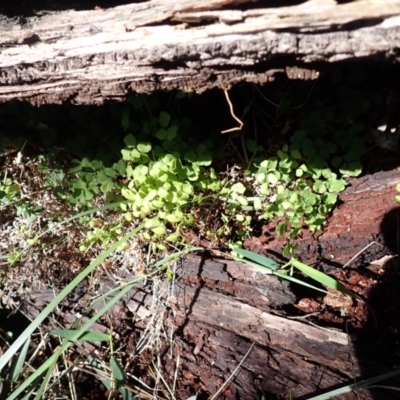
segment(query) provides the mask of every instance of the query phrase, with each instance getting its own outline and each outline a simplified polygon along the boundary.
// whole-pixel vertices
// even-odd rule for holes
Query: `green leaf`
[[[197,163],[200,165],[207,166],[211,165],[212,161],[212,159],[211,154],[207,153],[205,154],[199,154],[197,159]]]
[[[184,158],[189,162],[193,162],[197,161],[197,157],[196,153],[192,150],[189,150],[189,151],[185,153]]]
[[[261,194],[265,195],[265,196],[269,195],[270,191],[269,189],[269,185],[267,183],[263,183],[260,188]]]
[[[100,188],[103,193],[107,193],[111,191],[113,189],[114,185],[113,181],[109,179],[105,180],[107,181],[103,181]]]
[[[110,365],[113,377],[118,383],[125,383],[126,380],[124,371],[118,362],[114,357],[111,357],[110,360]]]
[[[326,186],[325,182],[320,181],[316,181],[313,186],[313,190],[317,193],[319,193],[321,194],[326,192]]]
[[[288,158],[288,154],[286,152],[279,150],[277,152],[278,157],[283,161],[286,161]]]
[[[166,227],[163,225],[161,225],[155,228],[151,229],[153,233],[157,236],[161,236],[165,234],[166,232]]]
[[[242,183],[238,182],[231,186],[231,191],[236,193],[243,194],[245,193],[246,189],[246,188]]]
[[[113,167],[118,174],[122,176],[125,175],[126,171],[126,164],[123,160],[119,160],[117,164],[116,162],[113,166]]]
[[[302,154],[307,157],[310,158],[314,157],[317,153],[316,149],[314,147],[313,143],[310,139],[306,138],[302,143]]]
[[[293,143],[299,143],[305,138],[307,134],[306,131],[302,130],[298,130],[297,132],[296,130],[290,140]]]
[[[279,174],[278,170],[276,173],[269,173],[267,176],[268,182],[272,185],[276,185],[278,183],[279,179],[278,174]]]
[[[255,153],[257,150],[257,143],[256,141],[252,139],[249,139],[245,141],[245,144],[247,148],[250,152]]]
[[[109,334],[106,334],[98,332],[93,332],[87,331],[82,333],[82,335],[76,340],[93,341],[109,341],[111,338]],[[72,338],[75,335],[77,331],[75,330],[52,330],[48,333],[55,335],[68,339]]]
[[[161,127],[166,128],[168,126],[171,119],[171,115],[164,111],[161,111],[159,117],[159,123]]]
[[[260,210],[262,207],[262,202],[260,198],[259,197],[255,197],[253,200],[253,205],[255,210]]]
[[[362,165],[360,161],[353,161],[355,162],[346,163],[340,168],[340,172],[344,175],[347,175],[353,177],[359,176],[362,172]]]
[[[130,148],[132,148],[136,145],[137,141],[133,135],[132,134],[128,134],[124,139],[125,144]]]
[[[166,130],[162,128],[163,129],[159,129],[156,133],[156,137],[161,140],[164,140],[168,135],[168,134],[167,130]]]
[[[177,125],[173,125],[168,128],[168,132],[167,139],[171,141],[172,140],[177,136],[178,127]]]
[[[282,223],[282,222],[278,224],[276,228],[276,233],[277,231],[278,236],[282,237],[285,232],[287,231],[288,225],[286,223]]]
[[[129,127],[130,123],[130,111],[128,107],[124,107],[122,112],[121,119],[121,124],[125,132]]]
[[[91,163],[92,169],[96,171],[101,170],[99,169],[103,169],[103,162],[100,160],[93,160]]]
[[[334,179],[327,182],[328,191],[331,192],[338,192],[336,193],[343,191],[346,187],[346,181],[345,181],[342,179]]]
[[[143,143],[138,143],[137,148],[139,152],[144,153],[148,153],[150,152],[152,148],[151,143],[147,142],[141,142]]]
[[[349,296],[355,299],[362,299],[357,294],[348,289],[342,284],[335,279],[318,270],[300,262],[295,259],[291,259],[291,264],[296,268],[312,279],[327,287],[331,288]]]
[[[182,221],[184,217],[183,213],[177,211],[171,214],[166,214],[166,216],[165,218],[168,222],[173,223],[177,223]]]
[[[271,259],[266,257],[247,250],[242,249],[238,248],[234,248],[233,251],[235,253],[262,266],[271,270],[275,270],[280,268],[280,265],[276,262]]]
[[[236,200],[239,204],[243,206],[247,206],[248,204],[248,200],[243,196],[237,196]]]
[[[324,203],[329,204],[327,205],[332,205],[336,204],[338,196],[336,194],[332,193],[326,193],[323,195],[323,199]]]
[[[103,169],[104,174],[111,178],[115,178],[118,174],[116,170],[117,169],[106,167],[108,168],[104,168],[104,171]]]
[[[333,175],[332,171],[328,168],[323,168],[321,172],[322,176],[326,179],[332,179],[332,175]]]
[[[256,181],[260,183],[265,181],[266,176],[264,172],[256,174],[256,178],[255,176]]]
[[[189,183],[184,183],[182,186],[182,192],[186,193],[187,194],[193,194],[193,186]]]
[[[297,150],[291,150],[290,153],[291,157],[295,159],[301,159],[301,153]]]

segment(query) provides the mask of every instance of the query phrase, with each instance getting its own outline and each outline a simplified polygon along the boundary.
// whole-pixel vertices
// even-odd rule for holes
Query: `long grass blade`
[[[375,383],[395,376],[400,374],[400,369],[365,380],[349,385],[344,386],[338,389],[316,396],[310,398],[307,400],[327,400],[339,395],[351,392],[360,388],[369,387]]]
[[[20,352],[15,359],[11,368],[11,377],[12,381],[16,382],[18,379],[24,365],[26,358],[27,353],[29,348],[30,342],[31,337],[29,336],[22,347]]]
[[[100,332],[83,332],[82,336],[81,336],[76,340],[91,341],[109,341],[111,338],[109,334],[105,334]],[[76,332],[77,331],[72,329],[70,330],[52,330],[48,333],[55,335],[71,340],[70,338],[72,338]]]
[[[342,284],[335,279],[318,270],[300,262],[298,260],[292,259],[291,264],[296,268],[312,279],[322,284],[323,285],[346,294],[355,299],[362,299],[357,294],[348,289]]]
[[[282,279],[284,279],[303,286],[306,287],[310,288],[323,293],[328,293],[327,291],[323,289],[310,284],[299,279],[293,277],[289,275],[277,272],[272,272],[272,274]]]
[[[77,330],[75,335],[68,340],[67,340],[60,346],[61,352],[66,350],[84,331],[86,331],[103,315],[118,301],[127,293],[139,282],[145,278],[141,276],[136,278],[135,280],[125,285],[117,295],[112,299],[101,309],[81,327],[81,329]],[[50,366],[57,362],[59,354],[54,354],[48,359],[25,381],[6,399],[9,400],[13,400],[17,398],[23,391],[31,385],[34,380],[41,376],[48,370]]]
[[[234,248],[233,251],[234,252],[266,268],[273,270],[279,269],[280,268],[280,264],[269,258],[259,254],[246,250],[238,248]]]
[[[134,235],[138,233],[144,226],[140,225],[111,246],[108,250],[105,251],[98,257],[83,271],[66,286],[45,308],[15,341],[0,359],[0,373],[6,365],[28,338],[40,325],[68,294],[70,294],[77,285],[84,279],[114,251],[122,244],[128,240]]]

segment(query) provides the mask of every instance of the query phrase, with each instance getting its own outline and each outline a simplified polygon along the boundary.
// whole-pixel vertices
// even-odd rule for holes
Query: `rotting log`
[[[225,89],[239,82],[263,83],[273,79],[279,73],[286,73],[291,78],[314,79],[319,75],[313,63],[330,63],[345,60],[367,60],[398,62],[400,42],[400,0],[387,0],[383,6],[381,0],[362,0],[338,3],[333,0],[310,0],[301,4],[272,8],[266,3],[241,0],[186,0],[177,2],[173,0],[150,0],[150,1],[102,10],[57,12],[46,15],[19,19],[10,19],[0,14],[0,101],[27,99],[35,104],[71,102],[78,104],[95,104],[124,99],[128,93],[150,93],[155,91],[176,89],[200,92],[217,87]]]
[[[176,357],[170,357],[169,342],[164,341],[163,373],[168,382],[172,382],[177,359],[179,363],[177,398],[184,399],[195,391],[214,394],[239,364],[253,343],[255,344],[222,397],[226,399],[259,399],[263,393],[269,398],[288,398],[290,390],[296,398],[306,398],[318,391],[352,383],[354,378],[375,376],[386,371],[382,367],[379,348],[371,348],[369,341],[353,340],[345,332],[322,328],[306,323],[308,321],[287,318],[285,310],[297,301],[288,283],[261,273],[249,265],[227,260],[217,260],[200,255],[184,257],[176,273],[179,278],[175,283],[172,295],[163,299],[173,312],[164,314],[163,325],[169,337],[172,331],[175,345],[171,350]],[[333,213],[322,233],[302,238],[299,248],[304,262],[310,263],[318,256],[344,263],[362,247],[381,234],[382,221],[394,206],[395,185],[399,182],[397,170],[350,180],[350,187],[340,195],[341,204]],[[143,332],[154,316],[152,306],[154,300],[150,285],[142,284],[132,290],[128,298],[114,307],[109,314],[115,331],[125,327],[124,339],[134,354],[139,332]],[[83,283],[66,301],[57,319],[69,327],[76,319],[76,312],[83,310],[93,296]],[[32,319],[54,297],[53,290],[42,290],[33,293],[34,301],[25,303],[22,309]],[[260,244],[260,252],[280,251],[280,241]],[[117,285],[105,277],[100,284],[103,293]],[[362,399],[381,398],[366,390],[357,392]],[[100,321],[92,329],[104,332],[107,328]],[[347,394],[340,399],[355,399],[357,395]],[[134,277],[128,274],[123,281],[130,281]],[[318,253],[312,250],[314,245],[319,247]]]
[[[269,398],[288,398],[290,390],[296,398],[304,398],[323,389],[330,389],[340,384],[352,383],[353,378],[386,372],[375,360],[377,351],[352,342],[347,334],[336,330],[320,328],[301,321],[285,318],[284,307],[294,303],[295,298],[287,282],[281,282],[272,276],[263,274],[248,265],[226,260],[212,260],[196,256],[187,256],[176,273],[181,277],[175,284],[173,295],[168,299],[161,299],[173,310],[163,322],[168,333],[173,332],[174,344],[172,350],[174,357],[170,357],[169,342],[165,340],[162,362],[164,379],[173,383],[176,362],[179,357],[178,387],[176,399],[185,399],[196,391],[211,394],[215,393],[243,359],[243,364],[222,397],[226,399],[259,399],[263,393]],[[133,341],[137,344],[137,338],[146,328],[153,316],[151,311],[152,297],[150,286],[140,285],[132,291],[128,299],[114,307],[107,317],[117,334],[123,325],[127,331],[124,335],[126,344]],[[58,318],[58,322],[70,326],[76,319],[75,313],[81,310],[92,295],[82,288],[66,301]],[[32,319],[53,297],[52,290],[34,293],[35,303],[24,303],[23,311]],[[116,287],[111,281],[104,279],[101,286],[103,291]],[[358,393],[363,399],[374,399],[368,391],[363,390]],[[92,331],[106,331],[101,322],[93,326]],[[357,399],[351,394],[342,398]],[[247,358],[245,353],[255,344]],[[130,350],[134,355],[134,345]],[[128,275],[125,280],[133,278]]]

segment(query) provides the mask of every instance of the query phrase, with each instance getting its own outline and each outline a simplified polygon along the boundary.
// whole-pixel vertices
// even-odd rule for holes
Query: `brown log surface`
[[[183,374],[194,374],[195,381],[200,380],[204,388],[214,394],[237,366],[252,343],[256,344],[230,389],[234,394],[240,389],[242,399],[256,399],[262,391],[279,394],[293,390],[297,397],[324,388],[329,388],[361,373],[355,350],[346,334],[335,330],[321,328],[285,318],[283,311],[278,311],[284,306],[294,302],[295,298],[287,282],[281,282],[272,276],[263,274],[244,264],[225,260],[205,260],[197,255],[183,259],[181,267],[177,272],[181,277],[175,286],[173,303],[175,312],[165,322],[167,327],[175,331],[175,339],[181,344],[180,356],[183,367]],[[142,285],[132,291],[129,299],[113,308],[109,315],[119,321],[128,309],[133,315],[135,329],[145,329],[150,317],[151,293]],[[70,326],[76,318],[73,314],[88,301],[90,294],[81,292],[65,301],[61,318]],[[35,317],[39,309],[46,305],[54,295],[51,290],[47,291],[35,292],[35,302],[24,306],[25,313],[31,318]],[[174,360],[165,357],[165,375],[169,376],[168,371],[173,371]],[[103,290],[116,287],[111,281],[103,280]],[[98,322],[91,330],[106,331],[105,327]],[[372,369],[376,367],[374,363],[369,362]],[[226,398],[234,398],[227,394]]]
[[[368,377],[387,372],[380,361],[383,354],[378,347],[371,347],[371,340],[359,340],[340,331],[311,325],[307,321],[288,318],[285,309],[295,304],[297,300],[288,283],[262,273],[253,267],[246,264],[220,259],[212,259],[202,255],[185,257],[175,274],[180,278],[173,285],[172,297],[162,299],[174,310],[164,318],[164,325],[169,335],[171,331],[179,350],[174,350],[174,358],[167,349],[163,360],[165,378],[173,380],[176,358],[179,357],[182,386],[193,387],[193,382],[198,382],[198,388],[211,394],[215,393],[243,359],[251,344],[255,345],[222,398],[229,399],[259,399],[263,392],[281,398],[287,398],[290,390],[296,398],[307,398],[321,390],[352,383],[355,378]],[[344,263],[362,247],[381,235],[381,222],[394,206],[395,185],[400,181],[400,174],[398,169],[351,180],[349,188],[341,195],[341,205],[333,213],[323,233],[315,236],[305,234],[299,245],[303,262],[309,263],[323,259]],[[151,305],[154,300],[149,285],[142,284],[133,290],[127,299],[113,308],[110,315],[116,321],[123,321],[129,311],[132,331],[144,330],[152,319]],[[74,313],[89,303],[91,295],[83,284],[67,301],[60,316],[70,326],[75,320]],[[35,293],[35,301],[24,305],[25,312],[33,319],[54,295],[52,290],[42,290]],[[279,252],[281,243],[277,240],[264,245],[256,250]],[[383,398],[361,389],[357,398],[369,399]],[[115,287],[115,283],[106,278],[102,282],[103,292]],[[187,398],[188,392],[181,389],[177,393],[177,398]],[[357,399],[356,394],[343,395],[340,399]],[[104,331],[105,327],[99,322],[93,329]],[[126,275],[125,280],[130,281],[134,276]]]
[[[332,0],[313,0],[289,7],[267,8],[248,1],[193,1],[152,0],[143,3],[127,5],[104,10],[58,12],[38,17],[29,17],[23,24],[5,17],[0,19],[0,101],[29,98],[34,103],[58,103],[69,101],[78,104],[101,104],[107,100],[121,99],[131,92],[147,93],[164,89],[176,89],[201,92],[214,87],[227,88],[238,82],[262,83],[272,79],[278,73],[287,73],[289,77],[304,77],[315,78],[319,75],[312,66],[314,62],[334,62],[349,59],[364,59],[369,56],[376,60],[397,61],[400,40],[400,0],[387,0],[384,7],[378,0],[361,0],[339,4]]]

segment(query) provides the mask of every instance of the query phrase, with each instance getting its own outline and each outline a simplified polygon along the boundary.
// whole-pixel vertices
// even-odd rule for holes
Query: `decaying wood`
[[[186,256],[177,272],[179,278],[175,284],[172,295],[156,301],[165,301],[173,311],[164,318],[165,335],[169,339],[172,331],[175,345],[163,355],[164,376],[172,382],[178,356],[180,365],[179,380],[185,385],[212,394],[216,392],[242,360],[253,343],[253,348],[222,398],[229,399],[259,399],[263,393],[269,398],[288,398],[290,390],[296,398],[305,399],[321,390],[332,389],[338,385],[351,384],[355,378],[373,376],[386,372],[378,362],[379,350],[352,338],[344,332],[321,328],[307,323],[307,319],[295,320],[286,317],[285,308],[295,303],[296,299],[287,282],[278,281],[275,277],[263,274],[248,265],[226,260],[213,260],[200,256]],[[343,253],[367,244],[380,234],[382,220],[394,205],[395,186],[398,182],[398,171],[378,173],[367,177],[351,180],[351,185],[341,196],[342,205],[335,210],[324,232],[316,237],[303,238],[300,248],[304,262],[313,262],[316,254],[345,263],[349,259]],[[133,331],[143,331],[153,317],[151,285],[142,285],[132,290],[128,300],[115,306],[109,316],[113,322],[125,320],[128,310],[132,315],[130,324]],[[76,319],[77,304],[81,307],[88,303],[90,296],[83,285],[67,302],[59,317],[70,326]],[[25,304],[24,310],[32,319],[48,301],[52,292],[40,291],[35,294],[35,303]],[[280,241],[262,244],[262,250],[279,252]],[[371,392],[363,390],[358,392],[359,399],[375,399]],[[115,283],[105,279],[101,285],[104,292],[115,287]],[[356,399],[358,395],[348,394],[340,399]],[[105,331],[105,327],[99,322],[93,329]],[[177,398],[186,398],[188,392],[177,393]],[[170,343],[165,339],[165,345],[169,349]],[[127,274],[126,281],[134,278]],[[360,218],[354,217],[355,211]]]
[[[178,2],[170,0],[151,0],[146,2],[104,10],[59,12],[27,19],[23,24],[3,17],[0,22],[0,100],[27,99],[34,103],[59,103],[66,101],[78,104],[101,104],[105,101],[120,99],[133,92],[148,93],[164,89],[176,89],[201,92],[214,87],[227,88],[238,82],[263,83],[273,79],[277,73],[287,73],[290,78],[316,78],[318,74],[312,63],[371,58],[375,60],[398,61],[400,37],[400,0],[387,0],[384,5],[378,0],[361,0],[339,4],[333,0],[313,0],[290,7],[269,8],[263,3],[247,1],[218,0],[208,1],[187,0]]]

